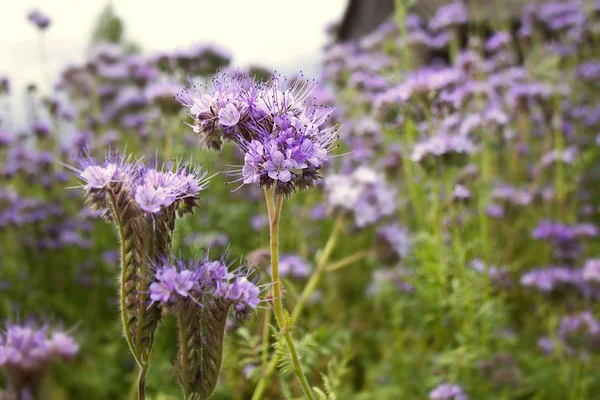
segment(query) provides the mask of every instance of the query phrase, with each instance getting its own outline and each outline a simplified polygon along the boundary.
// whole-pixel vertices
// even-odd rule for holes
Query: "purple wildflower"
[[[150,299],[154,302],[159,302],[166,306],[173,306],[179,298],[184,298],[193,297],[194,293],[199,291],[199,276],[193,271],[187,269],[183,263],[177,261],[176,265],[171,265],[167,263],[157,268],[154,282],[149,286],[150,294]]]

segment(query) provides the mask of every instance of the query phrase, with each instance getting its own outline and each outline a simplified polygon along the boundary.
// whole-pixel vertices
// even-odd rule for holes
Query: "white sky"
[[[327,23],[341,19],[347,0],[112,0],[113,6],[126,25],[125,36],[140,45],[144,51],[167,50],[186,46],[201,41],[215,41],[233,52],[235,65],[246,65],[253,62],[280,70],[290,72],[301,69],[311,68],[318,59],[320,50],[325,42],[324,30]],[[41,82],[42,78],[38,50],[38,32],[26,19],[27,12],[35,6],[51,17],[52,23],[45,36],[50,73],[55,74],[66,64],[81,61],[97,16],[106,4],[106,0],[48,0],[28,1],[0,0],[0,74],[9,74],[17,87],[31,81]]]

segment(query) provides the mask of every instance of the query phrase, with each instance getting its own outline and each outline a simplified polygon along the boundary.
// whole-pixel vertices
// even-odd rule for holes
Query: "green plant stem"
[[[342,259],[328,265],[325,269],[326,272],[331,272],[339,270],[360,260],[366,257],[375,251],[375,248],[369,249],[357,252],[349,256],[342,258]]]
[[[291,356],[295,373],[302,387],[305,397],[309,400],[315,400],[312,392],[304,373],[290,332],[287,318],[284,311],[280,278],[279,277],[279,223],[283,201],[283,196],[277,196],[275,208],[273,210],[273,192],[265,188],[265,196],[269,213],[270,221],[270,240],[271,262],[271,273],[273,289],[273,308],[280,332],[284,338]]]
[[[319,263],[313,274],[311,281],[320,269],[324,269],[328,262],[342,227],[342,219],[340,216],[334,225],[334,227],[319,259]],[[279,357],[278,354],[274,354],[258,383],[251,400],[259,400],[263,398],[267,385],[269,379],[274,372],[279,361]],[[317,285],[320,277],[314,279],[313,285],[309,282],[305,287],[300,297],[301,299],[303,298],[308,299]],[[291,319],[294,324],[302,312],[306,301],[298,301],[294,308]],[[273,203],[267,200],[267,208],[270,216],[272,215]]]
[[[292,313],[292,322],[295,324],[307,301],[314,292],[324,271],[333,250],[336,244],[343,225],[343,220],[342,216],[338,216],[331,234],[324,248],[318,264],[308,283],[305,287]]]

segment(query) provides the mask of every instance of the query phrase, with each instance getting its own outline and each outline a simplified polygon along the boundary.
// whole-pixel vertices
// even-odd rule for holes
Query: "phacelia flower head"
[[[185,162],[161,168],[157,166],[149,167],[145,165],[139,160],[133,160],[128,156],[118,153],[110,153],[103,163],[97,163],[89,157],[80,158],[81,168],[70,167],[81,180],[89,203],[95,208],[106,212],[109,218],[114,211],[114,207],[127,211],[127,215],[146,213],[157,218],[163,210],[180,214],[190,213],[197,205],[198,193],[207,187],[207,171],[202,171],[201,167],[191,168]],[[109,207],[108,200],[116,202],[113,208]],[[131,207],[131,203],[135,203],[135,207]]]
[[[246,184],[257,184],[264,187],[274,187],[277,195],[287,195],[296,190],[312,187],[321,177],[319,171],[326,163],[336,137],[335,128],[325,126],[331,110],[316,104],[311,98],[315,85],[311,82],[305,82],[300,78],[288,87],[285,80],[274,76],[269,83],[256,82],[245,74],[220,74],[214,81],[213,89],[208,93],[199,91],[199,86],[191,86],[178,96],[181,103],[189,108],[194,118],[194,131],[202,135],[205,144],[209,147],[219,150],[225,140],[238,145],[244,153],[244,165],[229,175],[240,177],[237,181]]]

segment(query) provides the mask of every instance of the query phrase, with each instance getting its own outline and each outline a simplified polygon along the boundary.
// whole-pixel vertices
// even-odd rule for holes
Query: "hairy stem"
[[[278,196],[274,210],[273,192],[269,190],[265,190],[265,196],[270,219],[270,240],[271,262],[271,273],[274,297],[273,302],[275,315],[280,331],[283,336],[288,348],[292,361],[294,371],[302,387],[305,397],[310,400],[314,400],[313,394],[306,378],[304,375],[300,361],[296,350],[295,345],[290,333],[287,319],[284,311],[281,286],[279,275],[279,222],[283,200],[283,196]]]

